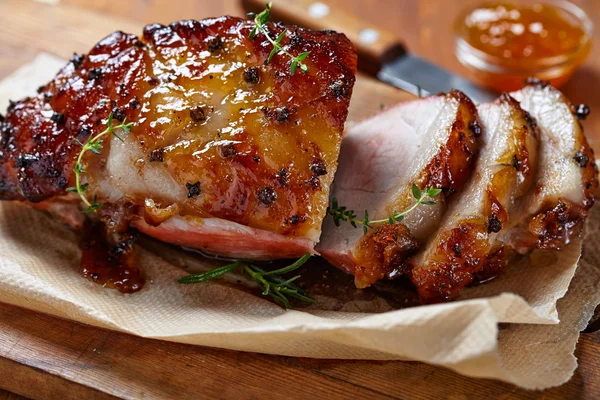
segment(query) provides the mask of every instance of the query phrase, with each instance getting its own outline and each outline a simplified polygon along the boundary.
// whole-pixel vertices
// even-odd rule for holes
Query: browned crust
[[[414,268],[411,272],[411,278],[417,289],[422,302],[427,303],[438,303],[455,298],[463,287],[472,282],[474,274],[482,268],[483,261],[489,252],[489,246],[487,241],[480,238],[486,235],[488,225],[486,220],[482,219],[462,222],[458,227],[451,230],[436,245],[435,255],[425,268]]]
[[[474,283],[483,283],[492,279],[499,275],[502,271],[506,269],[508,265],[515,255],[515,252],[507,245],[500,244],[494,247],[487,256],[482,267],[478,272],[474,274]]]
[[[419,250],[419,243],[411,234],[409,229],[403,224],[386,224],[378,227],[369,232],[361,238],[355,248],[355,258],[360,261],[354,271],[356,286],[360,288],[366,287],[385,277],[389,273],[393,272],[395,276],[399,276],[407,272],[407,266],[406,261]]]
[[[588,214],[589,209],[563,199],[554,204],[547,206],[545,211],[539,213],[532,218],[527,226],[529,237],[523,238],[523,243],[527,244],[528,239],[530,248],[561,250],[574,239],[579,238],[583,231],[585,220]]]
[[[459,102],[457,117],[452,126],[450,135],[446,144],[425,168],[418,181],[418,185],[422,190],[426,187],[433,187],[441,189],[447,198],[460,190],[470,175],[472,165],[476,158],[478,150],[477,137],[481,132],[476,106],[465,94],[457,90],[453,90],[447,96],[452,99]]]
[[[563,199],[546,204],[539,213],[532,218],[528,226],[528,231],[531,235],[537,248],[560,250],[575,238],[579,238],[583,231],[584,223],[595,200],[594,191],[599,187],[598,176],[598,169],[593,151],[589,145],[581,127],[581,135],[579,135],[579,150],[573,157],[573,161],[581,165],[582,170],[582,183],[583,199],[581,204],[575,204],[569,200]]]

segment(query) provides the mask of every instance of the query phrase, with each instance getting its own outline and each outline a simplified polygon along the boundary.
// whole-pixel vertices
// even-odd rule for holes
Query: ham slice
[[[595,200],[593,192],[598,188],[598,172],[593,151],[590,147],[584,134],[579,118],[585,118],[589,110],[583,105],[576,107],[571,104],[560,91],[542,82],[534,81],[523,89],[511,94],[535,119],[540,129],[540,165],[535,187],[527,197],[519,211],[520,217],[515,219],[512,229],[508,230],[501,239],[518,252],[523,254],[534,248],[559,250],[581,235],[586,217]]]
[[[473,281],[475,275],[484,268],[487,258],[493,254],[493,246],[500,232],[505,229],[521,197],[526,194],[535,181],[538,134],[535,123],[528,113],[522,110],[517,101],[505,93],[498,100],[477,107],[484,132],[480,139],[481,145],[480,155],[475,165],[474,173],[463,193],[449,208],[440,227],[424,249],[411,260],[413,267],[411,277],[423,302],[428,303],[446,301],[456,297],[462,288]]]
[[[411,190],[413,183],[422,189],[429,187],[443,189],[443,194],[437,197],[435,206],[421,205],[400,224],[375,226],[367,235],[347,223],[336,226],[331,218],[326,219],[318,251],[330,262],[355,277],[356,287],[366,287],[387,276],[394,277],[406,272],[405,260],[417,251],[419,246],[437,226],[446,208],[447,199],[458,194],[468,176],[477,152],[476,136],[481,132],[473,103],[460,91],[454,91],[447,95],[440,95],[400,104],[358,124],[348,130],[343,142],[333,193],[339,204],[356,211],[360,216],[366,210],[372,220],[386,218],[395,211],[401,212],[411,206],[414,201]]]

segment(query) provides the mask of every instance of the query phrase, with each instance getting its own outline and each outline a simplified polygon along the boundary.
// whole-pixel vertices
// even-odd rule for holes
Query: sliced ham
[[[463,193],[449,208],[440,227],[424,249],[411,260],[413,267],[411,277],[423,302],[427,303],[445,301],[455,298],[462,288],[473,281],[474,277],[484,266],[498,235],[507,225],[518,203],[518,199],[525,195],[535,180],[538,133],[533,120],[520,106],[518,102],[505,93],[494,102],[479,106],[478,111],[483,130],[480,142],[481,148],[479,157],[475,165],[474,173]]]
[[[597,169],[594,154],[586,139],[579,118],[585,118],[590,109],[583,105],[574,107],[560,91],[544,83],[534,81],[523,89],[511,94],[535,119],[540,129],[540,165],[535,187],[527,197],[519,211],[520,215],[514,222],[514,227],[506,232],[501,239],[520,253],[525,253],[534,248],[559,250],[581,235],[587,215],[594,202],[594,191],[598,188]]]
[[[383,224],[375,227],[365,236],[362,231],[345,222],[336,227],[331,217],[326,219],[320,244],[317,249],[328,261],[354,276],[357,287],[366,287],[387,275],[392,277],[406,272],[405,260],[417,251],[420,245],[437,226],[446,208],[447,199],[459,193],[468,176],[477,152],[476,136],[481,133],[474,104],[460,91],[454,91],[447,95],[440,95],[400,104],[358,124],[348,130],[343,141],[338,170],[333,188],[333,195],[339,204],[356,211],[360,218],[366,209],[371,220],[386,218],[395,212],[401,212],[411,206],[414,201],[411,190],[413,183],[421,189],[428,187],[443,189],[443,194],[438,197],[435,205],[421,205],[400,224]]]

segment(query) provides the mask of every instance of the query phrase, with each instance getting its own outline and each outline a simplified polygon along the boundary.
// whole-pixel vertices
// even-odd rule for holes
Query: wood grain
[[[143,340],[133,336],[91,327],[6,305],[0,305],[0,319],[4,325],[0,335],[0,387],[33,398],[71,399],[92,398],[180,398],[185,399],[214,398],[364,398],[375,399],[408,398],[414,399],[511,398],[530,399],[597,398],[600,388],[598,347],[600,339],[597,335],[584,336],[577,353],[582,365],[573,379],[562,387],[543,392],[524,391],[503,383],[465,378],[450,371],[418,363],[320,360],[273,356],[237,352],[151,340]]]
[[[51,399],[162,398],[348,398],[367,397],[375,399],[399,398],[426,399],[512,398],[527,399],[600,398],[600,335],[583,334],[576,352],[581,365],[572,380],[566,385],[543,392],[524,391],[503,383],[465,378],[447,370],[418,363],[398,362],[367,362],[300,359],[237,352],[142,339],[119,333],[103,330],[9,306],[0,304],[0,387],[30,398]],[[184,18],[201,18],[225,14],[242,15],[238,1],[176,0],[64,0],[54,7],[27,0],[1,0],[0,5],[0,79],[32,58],[40,51],[49,51],[66,58],[74,51],[85,52],[102,37],[116,29],[139,33],[144,24],[155,21],[165,23]],[[453,56],[452,39],[447,30],[457,10],[473,1],[450,2],[445,0],[328,0],[332,3],[396,34],[415,52],[456,72],[465,72]],[[379,105],[405,98],[406,94],[360,76],[351,111],[353,115],[367,115],[377,110]],[[574,101],[587,101],[600,110],[600,100],[588,81],[600,75],[600,54],[595,48],[589,61],[565,88]],[[585,124],[592,138],[600,139],[600,111]],[[600,1],[577,1],[600,23]],[[20,397],[0,392],[0,399]]]
[[[0,389],[0,400],[26,400],[26,398],[22,396],[16,394]]]

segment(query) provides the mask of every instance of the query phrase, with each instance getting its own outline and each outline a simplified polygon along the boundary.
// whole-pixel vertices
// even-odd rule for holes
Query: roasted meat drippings
[[[132,217],[137,228],[168,241],[179,242],[175,234],[192,233],[205,252],[232,254],[248,239],[255,246],[245,254],[240,250],[235,256],[263,258],[296,257],[314,249],[328,202],[329,187],[333,179],[356,68],[356,56],[353,46],[343,34],[268,24],[272,36],[288,31],[281,44],[292,54],[311,52],[305,62],[309,71],[290,73],[290,58],[278,53],[266,64],[272,47],[261,32],[251,39],[247,38],[255,23],[230,16],[200,21],[180,21],[167,26],[156,24],[146,26],[141,37],[117,31],[101,41],[86,56],[75,56],[50,83],[40,88],[38,96],[12,103],[1,126],[0,159],[0,199],[38,202],[64,195],[67,188],[74,185],[74,164],[84,142],[105,129],[111,112],[115,125],[124,120],[134,122],[130,134],[115,132],[124,140],[106,139],[100,156],[89,152],[83,158],[84,180],[89,186],[86,195],[106,204],[133,206],[139,218]],[[255,235],[281,242],[298,240],[293,251],[255,242]],[[183,231],[161,230],[160,225],[171,217],[189,222]],[[228,226],[226,240],[214,244],[213,230],[222,223]]]
[[[449,209],[439,229],[425,249],[410,261],[414,266],[410,276],[418,290],[422,301],[427,303],[444,301],[454,298],[464,286],[472,282],[477,273],[488,274],[502,266],[502,262],[498,260],[499,250],[491,251],[498,235],[505,228],[515,209],[518,199],[525,195],[534,182],[537,163],[537,145],[539,133],[532,120],[511,96],[504,94],[495,102],[477,107],[484,132],[481,138],[481,152],[471,179],[464,192]]]
[[[366,287],[385,277],[396,277],[407,271],[405,261],[418,250],[419,246],[437,226],[446,207],[447,199],[459,193],[468,176],[477,153],[477,137],[481,132],[475,106],[462,92],[454,91],[447,95],[441,95],[401,104],[362,122],[351,128],[346,134],[340,157],[340,164],[333,192],[339,203],[356,211],[359,216],[367,209],[371,219],[386,219],[395,212],[401,212],[410,207],[415,200],[411,190],[413,183],[420,188],[431,187],[442,189],[444,193],[438,197],[434,206],[421,205],[407,216],[400,225],[377,225],[364,236],[361,229],[357,229],[348,224],[336,227],[331,219],[325,221],[322,241],[318,250],[328,261],[349,273],[354,274],[357,287]]]
[[[82,256],[80,264],[80,273],[89,280],[106,288],[113,288],[123,293],[133,293],[142,289],[145,283],[145,279],[140,268],[138,250],[135,244],[137,238],[135,233],[131,232],[115,233],[108,235],[103,224],[95,224],[88,227],[82,236],[80,245],[82,252]]]

